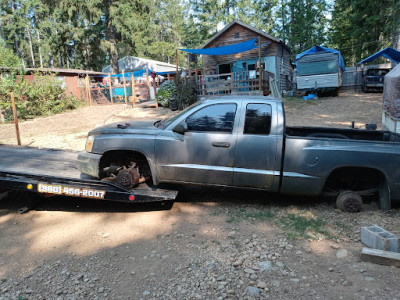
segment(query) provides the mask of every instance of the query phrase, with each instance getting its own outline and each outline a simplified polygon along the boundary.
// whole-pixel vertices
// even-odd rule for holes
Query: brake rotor
[[[360,211],[362,206],[362,199],[360,195],[351,191],[345,191],[340,194],[337,198],[337,207],[341,210],[345,212],[355,213]]]
[[[125,188],[131,188],[135,186],[139,183],[140,176],[138,171],[137,168],[130,168],[128,169],[124,168],[118,172],[117,176],[115,179],[116,184],[117,184]]]

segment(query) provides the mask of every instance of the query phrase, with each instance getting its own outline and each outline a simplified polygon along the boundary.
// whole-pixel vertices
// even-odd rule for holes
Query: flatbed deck
[[[16,147],[0,145],[0,190],[11,190],[28,191],[50,195],[63,195],[77,197],[126,202],[150,202],[174,200],[177,196],[178,192],[175,190],[164,189],[157,187],[150,187],[144,184],[134,189],[125,189],[109,182],[103,182],[95,178],[80,173],[76,168],[75,164],[78,153],[76,152],[53,149],[43,149],[24,147]]]

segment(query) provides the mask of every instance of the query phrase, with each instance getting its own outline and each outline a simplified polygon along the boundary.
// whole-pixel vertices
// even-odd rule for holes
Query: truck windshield
[[[186,108],[174,116],[172,117],[161,121],[161,120],[154,123],[154,124],[156,127],[164,129],[177,119],[184,114],[189,110],[201,104],[201,102],[199,101]]]

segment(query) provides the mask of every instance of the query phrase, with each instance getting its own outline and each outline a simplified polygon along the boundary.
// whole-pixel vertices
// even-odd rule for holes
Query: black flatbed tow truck
[[[11,191],[18,191],[38,193],[47,196],[56,195],[133,203],[156,202],[162,202],[173,201],[177,197],[178,191],[149,186],[142,184],[138,187],[134,189],[126,189],[110,182],[101,181],[95,178],[80,173],[76,168],[75,163],[78,153],[76,152],[53,149],[42,149],[27,147],[17,147],[0,145],[0,200],[2,194]]]

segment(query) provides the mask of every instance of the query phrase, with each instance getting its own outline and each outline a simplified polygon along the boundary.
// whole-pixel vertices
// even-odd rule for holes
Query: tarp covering
[[[145,75],[146,73],[146,69],[141,69],[143,70],[139,70],[134,72],[133,73],[135,77],[140,77]],[[123,77],[122,73],[118,74],[111,75],[111,77]],[[130,77],[132,76],[132,72],[128,73],[124,73],[125,77]],[[148,72],[149,76],[150,75],[152,71],[150,68]]]
[[[133,73],[135,77],[140,77],[146,75],[146,69],[142,69],[134,72]],[[169,72],[156,72],[157,75],[163,75],[172,74],[176,74],[176,71],[171,71]],[[111,75],[112,78],[117,77],[123,78],[121,77],[123,77],[122,73],[118,74]],[[127,78],[133,77],[132,76],[132,72],[131,72],[123,74]],[[89,76],[92,77],[108,77],[108,75],[97,75],[95,76]],[[149,69],[148,73],[150,77],[150,75],[152,71],[153,70]]]
[[[400,118],[400,63],[388,73],[385,76],[384,80],[383,103],[383,110],[388,113],[394,118]]]
[[[247,51],[252,50],[258,47],[258,45],[256,45],[257,38],[255,38],[244,42],[225,46],[211,48],[199,49],[179,49],[179,50],[187,52],[196,54],[211,55],[228,55],[235,54]],[[263,46],[269,44],[267,43],[262,45],[260,46]]]
[[[385,56],[384,57],[393,61],[396,63],[399,63],[400,61],[400,52],[397,50],[390,47],[381,50],[367,58],[363,60],[356,64],[362,64],[373,60],[381,56]]]
[[[339,66],[341,67],[342,71],[345,71],[345,65],[344,60],[342,56],[340,51],[321,46],[315,46],[297,55],[295,61],[297,67],[297,61],[301,58],[306,55],[310,55],[320,52],[337,53],[339,58],[338,59]]]

